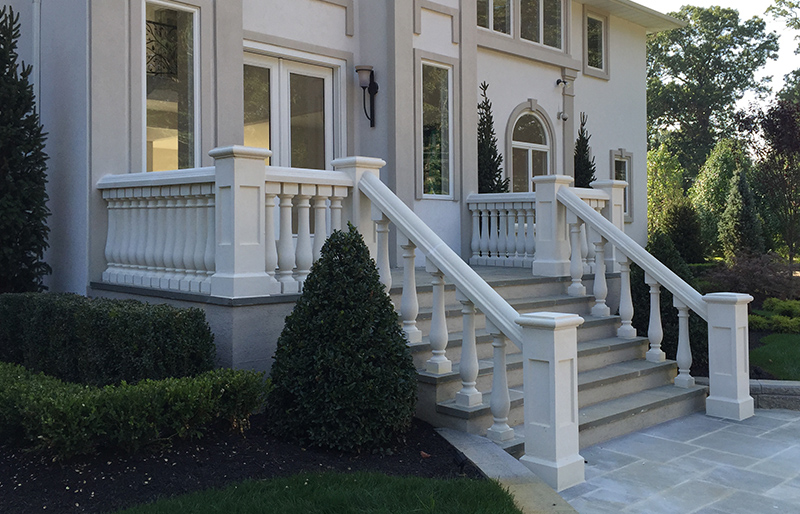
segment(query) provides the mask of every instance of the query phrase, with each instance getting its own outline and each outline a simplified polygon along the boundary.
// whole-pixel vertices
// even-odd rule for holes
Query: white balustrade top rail
[[[521,327],[516,323],[519,313],[512,307],[465,262],[438,236],[376,176],[369,174],[364,174],[359,182],[359,188],[384,215],[396,226],[398,230],[416,245],[437,268],[441,270],[470,301],[516,345],[522,350],[523,335]]]
[[[649,275],[665,287],[682,302],[707,321],[708,317],[707,305],[701,294],[685,282],[666,266],[659,261],[632,239],[597,212],[570,188],[559,188],[557,195],[558,201],[564,205],[620,251],[638,265]]]
[[[353,178],[345,172],[338,171],[297,168],[266,166],[266,182],[272,182],[338,186],[353,187]]]
[[[574,193],[592,208],[597,209],[604,207],[606,203],[610,200],[610,196],[604,191],[598,189],[588,188],[582,188],[572,187],[571,190]]]
[[[535,202],[535,192],[518,192],[516,193],[486,193],[476,194],[474,193],[467,196],[467,204],[490,203],[508,203]]]
[[[214,182],[216,170],[214,166],[208,167],[169,171],[147,172],[124,174],[111,174],[103,176],[97,183],[97,188],[101,190],[114,189],[148,187],[154,187]]]

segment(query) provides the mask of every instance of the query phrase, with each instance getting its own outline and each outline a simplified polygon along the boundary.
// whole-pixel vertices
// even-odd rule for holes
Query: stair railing
[[[534,230],[535,226],[535,193],[486,193],[482,194],[472,194],[467,197],[467,203],[472,215],[471,265],[488,265],[512,267],[526,267],[532,264],[535,248]]]
[[[631,325],[633,310],[630,288],[630,261],[644,269],[646,282],[650,287],[651,302],[648,335],[650,347],[646,355],[647,361],[662,362],[666,358],[660,346],[663,335],[660,316],[660,287],[664,286],[673,294],[675,307],[678,311],[679,327],[677,358],[679,373],[675,380],[675,386],[688,388],[695,384],[689,372],[692,361],[689,333],[688,313],[690,308],[709,324],[709,397],[706,402],[706,410],[709,415],[740,420],[752,416],[754,405],[749,393],[747,304],[753,299],[749,295],[730,293],[714,293],[703,295],[699,293],[576,194],[568,185],[570,179],[566,180],[551,180],[549,190],[557,199],[558,204],[566,208],[565,219],[560,226],[570,225],[570,233],[574,235],[576,224],[584,223],[598,235],[594,243],[596,258],[594,292],[597,302],[591,311],[594,316],[606,316],[611,313],[605,303],[607,288],[605,277],[606,249],[610,246],[616,253],[621,275],[620,308],[621,326],[617,334],[622,337],[635,337],[635,330]],[[576,251],[569,252],[567,245],[570,269],[577,269]],[[612,197],[609,209],[619,205],[612,187]],[[570,288],[580,287],[580,281],[572,274],[573,282]],[[559,239],[566,240],[565,233]]]
[[[429,373],[449,373],[453,365],[446,357],[447,334],[444,309],[444,276],[455,284],[457,300],[462,304],[463,336],[460,370],[462,385],[455,398],[456,404],[469,408],[483,404],[483,394],[477,390],[478,361],[475,337],[475,318],[478,311],[485,315],[487,329],[493,339],[494,376],[490,405],[494,424],[487,432],[488,437],[500,443],[513,438],[515,433],[508,425],[510,403],[505,367],[506,341],[511,340],[523,353],[523,380],[525,435],[525,454],[520,460],[558,491],[584,481],[584,462],[578,451],[577,352],[577,327],[584,321],[576,314],[542,313],[520,315],[379,179],[377,173],[384,161],[362,159],[358,162],[334,163],[337,169],[354,166],[368,169],[356,172],[358,189],[371,204],[377,237],[376,261],[385,286],[391,286],[388,270],[388,239],[382,226],[391,221],[397,230],[404,257],[404,285],[400,308],[404,329],[410,338],[421,338],[414,324],[417,312],[413,254],[418,250],[426,257],[426,268],[433,276],[433,304],[430,339],[433,357],[425,364]],[[362,233],[371,234],[363,224]]]

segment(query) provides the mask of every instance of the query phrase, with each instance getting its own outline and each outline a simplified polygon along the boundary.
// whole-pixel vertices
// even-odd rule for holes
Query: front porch
[[[105,176],[98,185],[109,208],[103,280],[92,285],[94,293],[115,296],[157,296],[182,305],[203,306],[217,337],[219,362],[224,365],[268,369],[278,335],[326,236],[349,221],[364,234],[384,283],[393,296],[419,372],[419,416],[439,425],[481,434],[521,456],[522,462],[558,491],[584,481],[584,465],[579,448],[704,408],[715,416],[742,420],[752,415],[754,405],[747,386],[747,295],[724,293],[701,296],[623,233],[622,182],[596,182],[597,189],[570,188],[571,178],[557,175],[536,178],[536,194],[472,195],[467,201],[473,222],[470,267],[377,178],[382,160],[356,157],[334,161],[335,172],[264,166],[268,151],[233,146],[213,151],[216,167],[172,172]],[[710,398],[689,374],[692,360],[688,337],[689,308],[709,322]],[[652,297],[649,338],[640,337],[631,325],[634,309],[630,289],[630,261],[644,268]],[[658,301],[661,284],[674,294],[681,328],[677,363],[665,361]],[[401,254],[402,267],[390,268],[390,223]]]

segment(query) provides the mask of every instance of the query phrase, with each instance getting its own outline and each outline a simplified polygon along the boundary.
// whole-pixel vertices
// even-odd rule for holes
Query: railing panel
[[[509,267],[529,267],[532,263],[535,246],[534,233],[535,193],[493,193],[491,194],[470,194],[467,201],[472,217],[471,255],[469,264]]]

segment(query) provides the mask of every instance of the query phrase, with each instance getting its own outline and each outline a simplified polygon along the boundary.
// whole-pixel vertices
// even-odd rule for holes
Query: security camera
[[[569,119],[569,115],[567,113],[563,112],[559,112],[557,115],[558,118],[564,121],[566,121]]]

